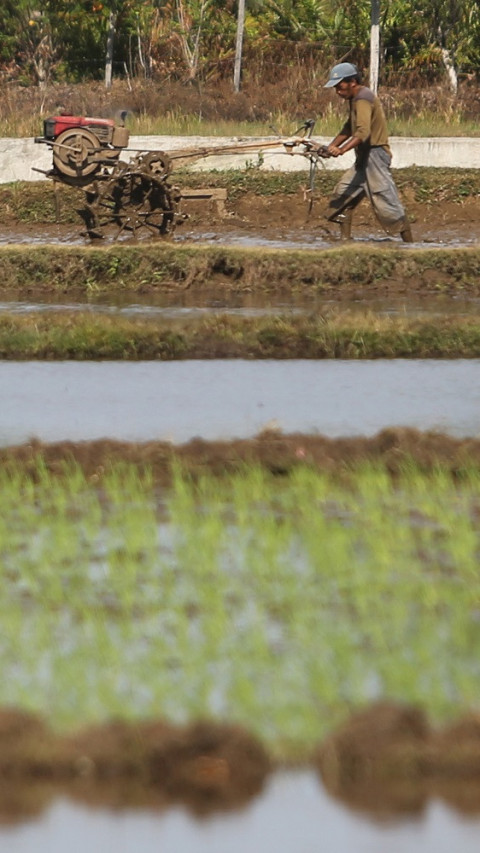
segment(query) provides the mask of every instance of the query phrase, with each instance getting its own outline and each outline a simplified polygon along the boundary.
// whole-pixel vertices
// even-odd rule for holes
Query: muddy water
[[[0,303],[0,312],[12,314],[32,314],[46,312],[60,313],[64,312],[106,314],[113,316],[138,317],[153,317],[165,320],[178,320],[187,321],[209,316],[221,314],[254,318],[263,316],[306,313],[307,308],[284,307],[264,304],[239,306],[231,305],[219,305],[217,300],[213,300],[211,305],[185,305],[171,304],[163,304],[161,299],[157,305],[152,303],[151,297],[144,300],[131,302],[120,301],[118,305],[96,303],[40,301],[13,301]],[[480,300],[477,308],[480,310]]]
[[[211,231],[178,229],[171,238],[174,243],[213,243],[219,246],[234,246],[247,248],[258,247],[273,249],[328,249],[338,242],[338,237],[312,230],[299,231],[298,229],[286,230],[275,235],[258,233],[259,225],[255,234],[248,233],[242,228],[229,227],[227,232],[222,228]],[[35,234],[18,227],[9,228],[2,226],[0,232],[0,245],[16,244],[21,245],[90,245],[92,241],[83,231],[83,227],[80,222],[78,227],[47,226],[35,225]],[[449,228],[442,228],[441,234],[424,232],[422,238],[411,244],[404,244],[397,238],[388,237],[380,231],[355,236],[355,242],[362,244],[366,243],[382,244],[400,247],[406,251],[417,248],[460,248],[479,244],[475,233],[466,233],[463,226],[454,224]],[[130,234],[125,233],[115,241],[113,235],[107,235],[107,243],[131,243],[135,242]],[[152,242],[151,234],[139,234],[138,242]]]
[[[280,314],[287,315],[316,312],[328,314],[337,310],[364,313],[370,311],[381,315],[403,317],[433,317],[448,314],[458,316],[475,316],[480,314],[480,299],[474,297],[454,296],[399,297],[349,299],[327,298],[319,294],[304,295],[296,294],[290,295],[287,302],[283,294],[221,293],[202,291],[171,294],[152,293],[144,294],[109,293],[96,295],[86,300],[74,300],[66,294],[38,294],[24,298],[18,298],[17,294],[4,292],[0,307],[0,313],[19,314],[32,314],[46,312],[101,313],[116,316],[141,317],[188,321],[215,314],[227,314],[232,316],[255,317]]]
[[[180,808],[173,808],[161,813],[146,810],[113,812],[102,810],[89,811],[66,800],[59,800],[37,820],[0,830],[0,852],[5,853],[85,853],[156,853],[160,851],[182,853],[321,853],[445,853],[457,850],[463,853],[477,853],[480,830],[480,817],[463,818],[438,801],[432,801],[420,815],[395,818],[382,822],[348,811],[327,796],[311,772],[281,773],[271,780],[264,793],[240,813],[226,813],[199,820]]]
[[[81,441],[104,437],[135,441],[161,439],[181,443],[195,436],[212,439],[253,436],[265,428],[278,428],[286,432],[320,433],[328,436],[371,435],[388,426],[410,426],[425,430],[434,428],[458,437],[480,436],[480,359],[447,361],[427,360],[331,361],[298,360],[284,361],[219,360],[171,362],[0,362],[0,445],[20,444],[34,436],[46,442],[68,439]]]
[[[247,248],[262,247],[273,249],[289,248],[302,249],[326,249],[339,242],[338,237],[311,232],[299,232],[294,230],[275,237],[258,234],[247,234],[243,232],[230,230],[227,235],[220,232],[177,232],[174,238],[176,242],[194,242],[198,243],[213,242],[217,245],[224,246],[228,245]],[[467,236],[460,226],[458,230],[454,228],[448,231],[442,230],[440,237],[437,232],[435,235],[425,234],[422,239],[405,245],[399,238],[387,236],[383,233],[371,233],[360,236],[355,236],[355,242],[359,244],[381,244],[399,247],[406,251],[416,248],[464,247],[478,244],[478,239],[475,235]]]

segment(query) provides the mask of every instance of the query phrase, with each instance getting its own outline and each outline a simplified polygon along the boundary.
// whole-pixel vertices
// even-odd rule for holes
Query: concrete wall
[[[426,138],[420,139],[392,137],[393,168],[405,168],[411,166],[429,167],[480,168],[480,138]],[[18,139],[4,138],[0,140],[0,183],[8,183],[16,181],[40,181],[45,177],[34,169],[48,170],[52,163],[50,150],[45,145],[35,144],[31,138]],[[129,147],[130,156],[134,156],[136,150],[175,150],[181,148],[219,146],[232,144],[232,138],[180,137],[158,136],[132,136]],[[213,169],[244,168],[258,163],[258,155],[250,152],[246,154],[214,156],[191,165],[192,171],[204,171]],[[280,145],[278,152],[265,151],[261,168],[265,170],[298,171],[309,168],[309,162],[300,156],[286,154]],[[322,161],[327,169],[346,169],[353,161],[353,155],[348,154],[341,158]],[[322,144],[331,140],[315,137]],[[258,140],[254,139],[243,139],[244,143]]]

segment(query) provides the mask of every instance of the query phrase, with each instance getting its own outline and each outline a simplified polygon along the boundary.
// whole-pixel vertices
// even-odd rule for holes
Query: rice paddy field
[[[477,174],[455,179],[454,198],[446,197],[457,230],[450,236],[435,196],[451,187],[450,176],[406,176],[419,242],[411,247],[375,242],[368,219],[359,223],[360,238],[351,244],[273,245],[273,238],[288,239],[271,210],[287,215],[291,199],[282,186],[272,205],[254,186],[236,196],[236,229],[254,235],[268,225],[269,243],[231,244],[233,225],[203,221],[185,239],[154,244],[78,245],[72,237],[77,210],[66,208],[67,220],[55,225],[40,188],[34,188],[35,218],[20,216],[26,187],[3,197],[17,211],[22,243],[1,246],[0,355],[9,376],[0,437],[0,576],[0,819],[16,822],[46,810],[56,796],[116,809],[150,809],[165,828],[167,806],[182,804],[200,816],[244,806],[259,797],[271,771],[300,772],[328,798],[341,830],[349,822],[335,801],[370,814],[418,815],[429,798],[438,797],[469,814],[478,814],[480,799],[480,453],[475,378],[464,387],[448,373],[453,362],[474,372],[480,351],[478,309]],[[144,397],[135,397],[120,372],[100,381],[101,404],[109,408],[109,430],[88,434],[96,412],[91,369],[85,393],[81,369],[128,362],[178,362],[197,377],[194,365],[210,363],[212,382],[194,384],[210,422],[219,423],[226,399],[237,427],[246,400],[239,391],[240,362],[253,368],[246,384],[256,390],[252,417],[264,418],[259,434],[196,432],[192,390],[176,371],[170,388],[163,372],[142,384]],[[376,435],[360,433],[360,407],[352,404],[341,418],[342,433],[329,434],[326,395],[337,415],[346,398],[337,375],[323,394],[309,370],[330,360],[386,370],[389,396],[380,415],[391,416],[398,398],[406,405],[407,423],[388,420]],[[272,361],[283,371],[278,381],[296,415],[295,386],[304,391],[311,426],[283,434],[270,411],[262,371]],[[138,425],[175,403],[173,439],[159,431],[146,437],[117,435],[112,390],[120,390]],[[439,430],[422,420],[426,359],[432,360],[430,386],[441,372]],[[52,412],[64,433],[52,439],[33,434],[37,411]],[[352,383],[368,410],[379,414],[376,376]],[[24,416],[30,396],[29,439],[20,438],[19,419],[8,433],[8,412]],[[175,837],[170,849],[193,850],[205,840],[197,823],[187,844]],[[47,387],[48,361],[66,368],[59,383]],[[358,827],[353,819],[341,852],[357,850]],[[65,847],[61,829],[55,829],[40,848]],[[400,360],[408,363],[409,381],[392,387]],[[64,408],[81,430],[65,435]],[[302,787],[290,801],[297,816],[304,800]],[[427,202],[411,194],[429,178]],[[188,313],[178,317],[163,311],[163,301]],[[227,386],[219,382],[216,360],[229,372]],[[97,836],[77,849],[104,849]],[[178,438],[180,415],[188,421],[187,437]],[[241,822],[227,826],[227,850]],[[300,380],[289,375],[295,360],[302,360]],[[69,813],[65,825],[70,840],[77,815]],[[430,849],[441,850],[441,825]],[[143,850],[159,837],[149,828]],[[303,208],[295,216],[309,235]],[[315,825],[317,801],[305,829]],[[45,235],[34,242],[45,215]],[[470,404],[467,420],[461,411],[464,398]],[[408,838],[400,853],[416,849]],[[301,850],[288,842],[277,850]],[[80,418],[73,409],[85,399]]]
[[[1,474],[0,544],[2,573],[1,704],[43,713],[59,731],[117,717],[133,720],[158,717],[178,722],[209,718],[242,723],[280,760],[305,759],[316,744],[354,709],[384,697],[419,705],[438,723],[478,705],[480,621],[480,585],[478,574],[480,539],[479,468],[464,469],[460,480],[441,468],[427,473],[408,461],[393,478],[381,464],[363,464],[342,473],[328,474],[301,464],[284,479],[254,464],[227,476],[192,476],[176,464],[171,486],[159,485],[149,469],[120,463],[88,477],[79,466],[68,465],[54,476],[40,460],[28,474],[21,465],[5,467]]]

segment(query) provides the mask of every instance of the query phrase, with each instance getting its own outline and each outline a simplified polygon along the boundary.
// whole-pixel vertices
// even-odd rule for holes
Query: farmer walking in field
[[[362,85],[360,75],[355,65],[344,61],[331,69],[326,88],[334,87],[338,96],[347,101],[349,106],[349,116],[343,127],[327,148],[328,156],[338,157],[353,149],[355,153],[355,165],[346,172],[337,184],[328,206],[327,220],[340,224],[342,239],[351,239],[352,213],[362,199],[367,196],[380,223],[389,234],[400,235],[404,242],[413,242],[411,228],[390,170],[391,158],[385,114],[378,98],[370,89]]]

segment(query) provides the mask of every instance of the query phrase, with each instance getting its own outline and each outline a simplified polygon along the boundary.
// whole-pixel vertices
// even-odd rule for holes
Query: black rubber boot
[[[352,227],[353,209],[346,210],[341,219],[339,216],[340,232],[340,236],[342,241],[347,241],[352,239],[351,235]]]

